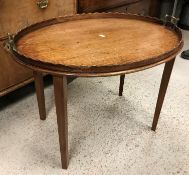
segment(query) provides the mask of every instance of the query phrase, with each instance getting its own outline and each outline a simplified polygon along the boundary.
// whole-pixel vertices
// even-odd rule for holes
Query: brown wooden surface
[[[120,75],[120,81],[119,92],[119,96],[122,96],[123,94],[123,89],[124,85],[125,75]]]
[[[13,34],[18,31],[22,28],[33,23],[45,20],[50,18],[67,15],[71,15],[76,12],[76,5],[75,0],[49,0],[49,6],[45,9],[39,9],[37,5],[37,0],[21,0],[17,1],[9,0],[0,0],[0,68],[1,72],[0,77],[0,96],[6,95],[8,93],[33,81],[32,71],[18,64],[11,58],[10,54],[5,51],[3,47],[3,43],[6,42],[7,37],[7,33]]]
[[[179,39],[177,35],[163,26],[148,22],[130,19],[119,19],[113,18],[105,19],[93,19],[79,20],[67,23],[63,23],[49,26],[30,33],[19,40],[17,44],[17,50],[25,56],[33,59],[55,64],[61,64],[67,66],[85,67],[129,64],[150,59],[150,58],[159,56],[170,51],[178,45]]]
[[[119,74],[128,73],[145,69],[166,62],[166,68],[163,75],[161,88],[154,118],[155,124],[152,129],[157,123],[171,72],[171,64],[183,45],[182,36],[181,32],[178,28],[171,26],[172,28],[161,25],[161,22],[155,19],[130,15],[108,13],[110,14],[89,14],[63,18],[54,19],[37,24],[27,28],[17,34],[14,39],[15,46],[12,50],[16,60],[35,71],[52,73],[54,77],[54,87],[59,137],[62,165],[65,170],[68,165],[68,138],[67,103],[67,90],[66,76],[71,75],[84,76],[109,76]],[[122,94],[124,75],[121,76],[120,92]]]
[[[172,71],[175,60],[176,59],[174,59],[170,61],[165,64],[164,71],[162,77],[159,93],[157,102],[155,112],[153,121],[152,126],[152,130],[155,131],[156,129],[160,114],[163,103],[167,89],[170,78]]]
[[[35,86],[37,98],[39,112],[40,118],[41,120],[45,120],[46,118],[45,100],[44,90],[43,75],[41,72],[36,72],[34,71],[33,73],[35,82]]]
[[[133,3],[128,4],[111,9],[109,9],[106,11],[119,12],[130,13],[134,14],[138,14],[148,16],[153,16],[158,17],[160,12],[160,7],[161,1],[157,0],[140,0],[140,1]]]
[[[76,12],[75,5],[75,0],[50,0],[49,3],[48,7],[46,9],[42,9],[38,8],[37,3],[38,0],[21,0],[17,1],[11,0],[0,0],[0,38],[1,38],[7,35],[7,33],[11,33],[12,34],[16,32],[25,26],[30,25],[39,21],[40,21],[54,17],[56,17],[66,15],[71,15]]]
[[[149,0],[150,2],[149,15],[152,16],[159,17],[160,13],[160,4],[164,1],[156,0]]]
[[[128,4],[138,2],[142,0],[115,0],[117,1],[113,0],[105,0],[107,1],[103,0],[78,0],[78,10],[79,14],[81,11],[81,13],[85,12],[85,13],[89,12],[93,12],[105,10],[110,9],[121,6]]]
[[[143,15],[148,16],[149,14],[150,5],[149,0],[143,0],[138,2],[130,4],[129,4],[122,6],[121,6],[114,8],[106,10],[108,12],[116,12],[129,13]]]
[[[142,0],[138,2],[133,4],[128,5],[126,11],[128,12],[126,13],[138,14],[143,15],[150,16],[150,12],[149,14],[150,10],[151,0]]]
[[[136,68],[152,64],[174,55],[182,48],[182,38],[181,33],[177,28],[177,33],[169,28],[159,24],[155,19],[131,15],[110,13],[106,14],[91,14],[81,15],[49,21],[47,23],[59,23],[52,25],[33,31],[30,31],[30,27],[26,29],[27,34],[20,32],[16,38],[16,49],[19,54],[25,57],[21,60],[25,62],[25,58],[30,58],[34,61],[40,61],[45,64],[48,63],[55,66],[57,68],[62,66],[62,71],[65,71],[65,68],[69,68],[75,71],[79,71],[85,72],[89,71],[93,73],[98,69],[104,68],[100,71],[105,71],[110,68],[115,70]],[[46,25],[46,21],[45,23],[34,25],[33,28],[38,27],[40,28],[40,25]],[[65,20],[68,22],[61,22],[61,20]]]
[[[58,77],[54,76],[53,79],[54,83],[55,101],[56,107],[57,119],[59,138],[60,147],[61,157],[62,167],[63,169],[67,169],[69,160],[68,147],[68,128],[67,109],[67,81],[66,77]]]
[[[102,1],[100,0],[77,0],[78,8],[78,13],[95,12],[102,12],[106,11],[117,12],[131,13],[144,15],[155,16],[157,17],[159,15],[160,11],[160,7],[161,1],[159,0],[117,0],[119,1],[111,0]]]
[[[4,42],[0,41],[0,68],[1,72],[0,77],[0,96],[5,94],[9,92],[6,92],[16,84],[18,84],[27,80],[32,77],[32,72],[27,69],[24,67],[16,63],[8,52],[4,49],[3,43]]]

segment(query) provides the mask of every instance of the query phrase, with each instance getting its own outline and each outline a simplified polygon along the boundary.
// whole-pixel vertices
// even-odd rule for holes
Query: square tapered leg
[[[159,118],[163,103],[164,99],[167,89],[170,78],[172,71],[175,60],[176,59],[172,59],[172,60],[166,63],[164,69],[164,71],[162,77],[159,93],[156,106],[154,117],[152,125],[152,128],[151,128],[154,132],[156,129]]]
[[[55,102],[56,106],[57,120],[59,137],[60,149],[61,155],[62,167],[63,169],[67,169],[69,160],[68,151],[68,129],[67,110],[67,79],[66,77],[62,77],[54,76],[53,79],[54,84]]]
[[[45,120],[46,118],[45,100],[44,90],[43,77],[42,73],[38,72],[33,72],[35,83],[36,94],[37,96],[38,106],[40,118],[41,120]]]
[[[120,75],[120,81],[119,92],[119,96],[122,96],[123,92],[124,83],[125,77],[125,75]]]

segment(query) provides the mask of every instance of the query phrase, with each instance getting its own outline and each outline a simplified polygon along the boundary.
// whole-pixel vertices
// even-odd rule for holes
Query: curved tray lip
[[[75,76],[89,77],[106,76],[116,75],[129,73],[146,69],[166,62],[175,57],[182,48],[183,46],[182,32],[178,27],[171,23],[166,23],[167,29],[174,31],[177,35],[179,39],[178,45],[170,51],[156,57],[152,57],[147,60],[136,62],[129,64],[118,65],[96,66],[84,67],[86,66],[77,67],[79,66],[67,66],[60,64],[54,64],[33,59],[25,56],[18,52],[17,51],[14,43],[13,45],[12,52],[16,61],[24,65],[33,70],[39,70],[43,72],[60,75]],[[104,12],[102,13],[88,13],[78,14],[70,16],[63,16],[56,18],[49,19],[29,26],[21,30],[14,35],[13,42],[15,43],[21,38],[25,35],[31,32],[36,30],[47,26],[65,22],[87,19],[108,18],[112,18],[133,19],[147,21],[157,24],[162,25],[165,23],[163,21],[157,18],[146,16],[134,15],[136,14],[120,13]]]

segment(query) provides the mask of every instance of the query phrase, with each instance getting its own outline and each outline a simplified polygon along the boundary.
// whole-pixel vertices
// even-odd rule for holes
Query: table
[[[152,126],[152,130],[155,131],[171,74],[176,56],[183,46],[182,33],[175,25],[168,21],[164,23],[158,19],[128,14],[114,13],[95,13],[93,14],[86,14],[56,18],[41,22],[25,28],[20,31],[16,34],[11,42],[11,49],[16,61],[33,70],[34,74],[40,117],[42,120],[46,120],[45,102],[42,78],[42,73],[47,73],[53,76],[55,99],[60,148],[62,164],[62,168],[67,169],[68,165],[68,132],[67,109],[67,83],[66,81],[68,76],[85,77],[92,77],[120,75],[120,82],[119,95],[122,96],[125,74],[139,71],[156,66],[166,62],[163,74]]]

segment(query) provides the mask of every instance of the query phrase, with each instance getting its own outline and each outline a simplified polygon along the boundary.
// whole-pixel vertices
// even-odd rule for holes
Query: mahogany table
[[[163,74],[153,122],[151,129],[155,131],[166,92],[168,84],[176,56],[182,48],[183,44],[182,35],[180,30],[175,25],[168,21],[164,23],[158,19],[128,14],[114,13],[96,13],[92,14],[85,14],[66,17],[61,17],[41,22],[25,28],[17,33],[10,42],[13,54],[16,61],[26,66],[34,71],[35,82],[40,116],[42,120],[46,120],[45,102],[42,78],[42,72],[53,75],[56,108],[62,167],[67,170],[68,165],[68,133],[67,110],[67,83],[66,81],[68,76],[85,77],[95,77],[120,75],[120,84],[119,95],[122,96],[125,74],[139,71],[156,66],[166,62]]]

